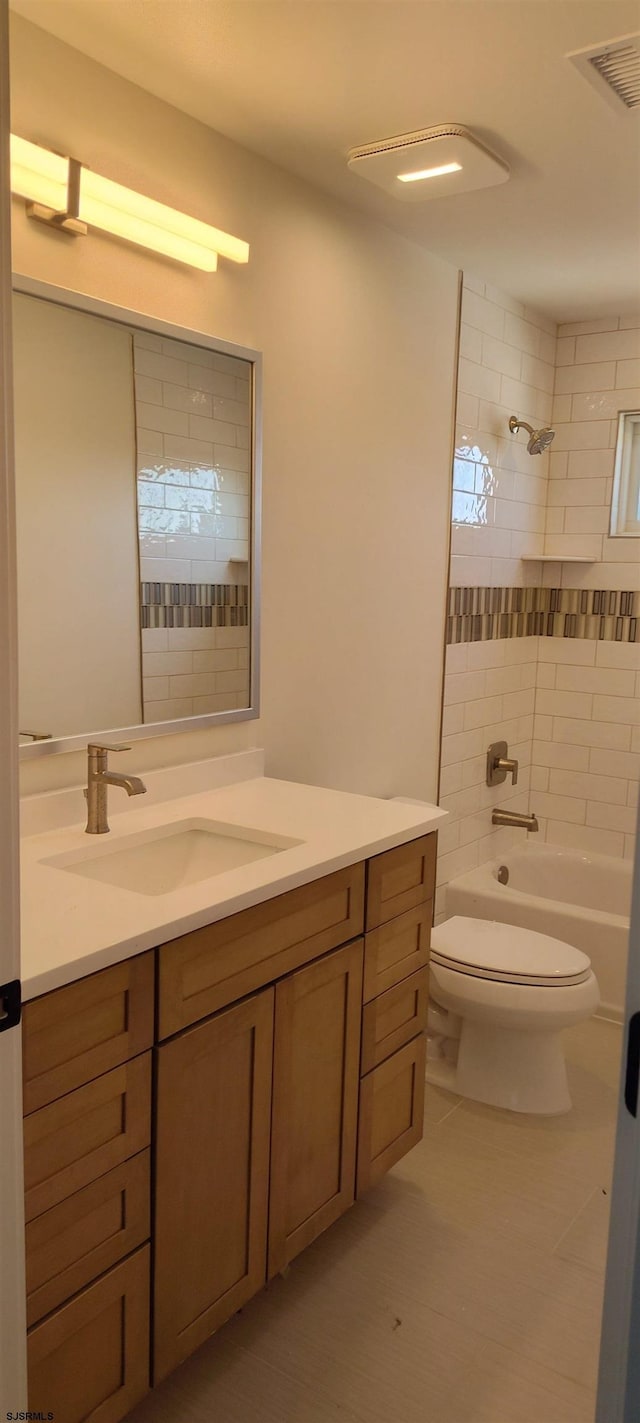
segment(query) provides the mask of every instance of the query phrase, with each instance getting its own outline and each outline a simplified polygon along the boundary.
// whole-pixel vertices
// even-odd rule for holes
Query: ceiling
[[[640,30],[640,4],[635,0],[12,0],[16,11],[136,84],[469,271],[561,321],[637,310],[640,304],[640,111],[614,110],[566,60],[568,52]],[[502,186],[418,204],[403,204],[346,170],[348,148],[431,125],[454,121],[470,127],[511,163],[511,180]]]

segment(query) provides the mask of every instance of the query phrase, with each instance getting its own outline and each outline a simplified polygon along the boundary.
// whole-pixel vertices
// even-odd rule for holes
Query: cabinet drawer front
[[[119,1423],[149,1389],[149,1247],[145,1246],[31,1330],[28,1336],[28,1406],[33,1415],[58,1419],[62,1423]]]
[[[270,1214],[269,1219],[269,1276],[281,1269],[350,1206],[354,1200],[363,950],[362,939],[291,975],[276,987]]]
[[[153,1039],[154,992],[154,954],[146,953],[128,961],[97,973],[26,1004],[23,1017],[23,1055],[24,1111],[30,1113],[151,1047]]]
[[[357,1191],[359,1197],[373,1185],[422,1138],[425,1083],[426,1040],[423,1034],[401,1049],[362,1079],[360,1092]]]
[[[250,993],[362,932],[364,908],[364,864],[358,864],[299,888],[219,922],[168,943],[159,952],[159,1035],[162,1039]]]
[[[366,1074],[426,1028],[427,1014],[428,970],[426,966],[364,1006],[362,1032],[361,1073]]]
[[[154,1384],[163,1378],[239,1309],[265,1283],[272,1078],[274,990],[269,989],[174,1038],[157,1050],[157,1089],[154,1353]]]
[[[364,1001],[368,1002],[408,977],[428,963],[433,911],[433,905],[430,901],[405,913],[389,923],[368,933],[365,942]]]
[[[24,1123],[26,1220],[33,1219],[148,1145],[150,1141],[151,1054],[147,1053],[27,1116]]]
[[[27,1321],[29,1326],[57,1307],[145,1241],[149,1235],[150,1199],[150,1151],[145,1150],[29,1223],[26,1232]]]
[[[432,833],[374,857],[369,862],[367,886],[366,928],[371,929],[383,924],[433,897],[435,889],[437,834]]]

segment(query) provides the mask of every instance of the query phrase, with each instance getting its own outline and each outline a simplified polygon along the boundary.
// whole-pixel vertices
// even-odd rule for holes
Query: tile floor
[[[593,1423],[621,1035],[616,1025],[594,1020],[565,1034],[574,1110],[561,1118],[522,1118],[461,1100],[435,1088],[427,1088],[424,1141],[337,1224],[293,1263],[286,1278],[278,1279],[131,1413],[127,1423]]]

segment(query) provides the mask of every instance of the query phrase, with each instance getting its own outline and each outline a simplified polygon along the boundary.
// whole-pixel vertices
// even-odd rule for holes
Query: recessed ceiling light
[[[350,150],[346,160],[351,171],[374,183],[400,200],[417,202],[468,192],[507,181],[510,172],[507,163],[464,126],[451,123],[397,136]]]
[[[461,171],[462,165],[456,162],[452,162],[427,169],[412,171],[397,175],[400,182],[413,182],[436,177]]]

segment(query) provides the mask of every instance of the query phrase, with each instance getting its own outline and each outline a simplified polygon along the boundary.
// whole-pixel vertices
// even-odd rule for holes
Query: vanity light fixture
[[[74,159],[55,154],[15,135],[11,135],[11,188],[13,193],[27,199],[27,216],[74,235],[85,234],[90,226],[204,271],[216,271],[218,255],[239,263],[249,262],[249,245],[238,238],[125,187],[90,170]]]
[[[69,163],[68,159],[12,134],[10,142],[11,174],[11,191],[17,195],[21,196],[42,207],[59,213],[65,210],[67,203],[69,180]]]

